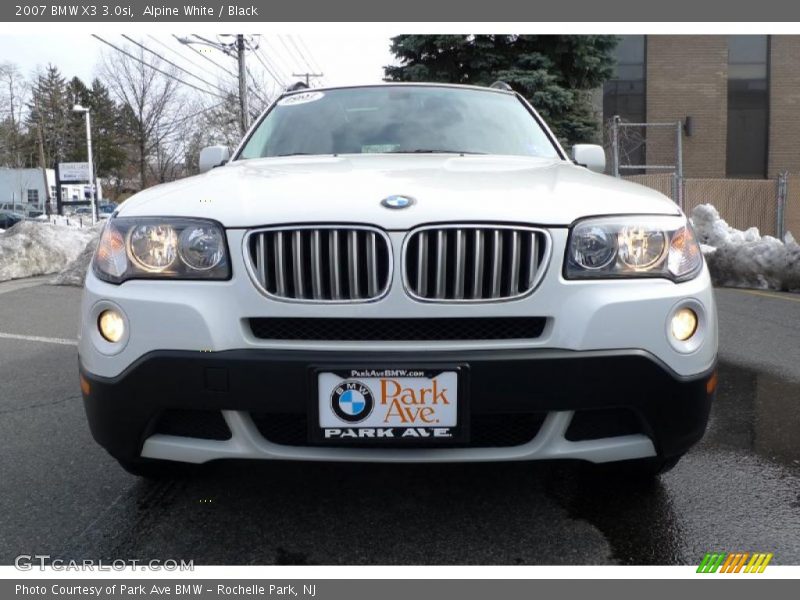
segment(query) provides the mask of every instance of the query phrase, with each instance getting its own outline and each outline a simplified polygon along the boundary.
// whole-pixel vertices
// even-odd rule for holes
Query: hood
[[[636,184],[594,173],[565,161],[524,157],[429,155],[377,155],[362,155],[271,158],[236,161],[202,175],[151,188],[131,197],[120,209],[120,216],[188,216],[212,218],[229,228],[304,222],[350,222],[374,224],[387,229],[406,229],[424,223],[451,221],[483,221],[512,222],[545,225],[567,225],[581,217],[616,214],[680,214],[676,204],[658,192]],[[386,209],[379,201],[391,195],[409,196],[417,200],[410,208]]]

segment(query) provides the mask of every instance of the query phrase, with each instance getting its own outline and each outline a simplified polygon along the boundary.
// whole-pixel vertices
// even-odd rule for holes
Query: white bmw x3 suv
[[[263,115],[231,157],[226,148],[210,147],[201,154],[201,175],[148,189],[129,199],[107,223],[86,279],[79,347],[81,385],[93,437],[130,472],[153,476],[176,464],[231,459],[412,462],[577,459],[598,463],[621,461],[649,474],[672,466],[703,435],[716,385],[717,319],[710,278],[690,224],[674,202],[653,190],[599,174],[605,162],[599,146],[576,146],[570,160],[540,116],[519,94],[501,89],[431,84],[389,84],[296,91],[284,94]]]

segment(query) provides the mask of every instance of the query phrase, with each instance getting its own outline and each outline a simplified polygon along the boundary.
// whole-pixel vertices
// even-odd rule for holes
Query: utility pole
[[[37,134],[38,142],[39,160],[43,178],[45,194],[45,214],[49,216],[51,213],[51,207],[50,188],[48,180],[45,159],[43,138],[42,125],[42,116],[39,107],[38,95],[35,98],[35,107],[37,115]],[[56,193],[60,193],[60,190],[56,189]]]
[[[240,120],[240,128],[243,135],[247,132],[249,125],[249,118],[247,92],[247,71],[245,57],[246,52],[249,48],[247,39],[244,34],[222,34],[218,37],[234,37],[233,43],[227,43],[220,41],[214,41],[193,33],[193,39],[174,36],[178,42],[185,45],[199,44],[211,47],[237,60],[238,68],[238,88]]]
[[[245,52],[246,48],[244,34],[237,34],[236,39],[236,45],[238,68],[239,99],[240,109],[240,125],[243,136],[249,128],[249,117],[247,97],[247,78],[245,58]]]
[[[292,73],[292,77],[301,77],[305,78],[306,87],[310,87],[310,78],[316,78],[323,77],[325,73],[314,73],[307,72],[303,73]]]

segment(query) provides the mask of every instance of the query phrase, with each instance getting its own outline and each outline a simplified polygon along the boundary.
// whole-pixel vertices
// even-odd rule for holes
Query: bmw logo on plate
[[[412,197],[400,195],[393,195],[385,198],[380,202],[384,207],[392,209],[401,209],[406,208],[410,206],[416,202]]]
[[[331,407],[336,416],[348,423],[355,423],[365,420],[371,413],[374,406],[374,401],[372,392],[367,386],[356,380],[345,380],[334,388],[331,395]]]

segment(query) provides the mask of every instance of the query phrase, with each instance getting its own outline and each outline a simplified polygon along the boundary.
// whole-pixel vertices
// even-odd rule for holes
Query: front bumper
[[[127,462],[151,458],[197,463],[226,458],[344,461],[437,462],[522,460],[566,458],[605,462],[657,456],[672,457],[681,455],[704,435],[713,394],[713,368],[692,376],[681,376],[652,354],[642,350],[574,351],[543,349],[514,349],[477,351],[382,352],[245,349],[216,352],[158,351],[147,353],[116,377],[100,377],[82,367],[84,400],[92,434],[114,457]],[[414,367],[458,364],[464,368],[472,435],[471,441],[459,447],[378,448],[317,446],[304,438],[314,365],[348,368]],[[222,416],[223,436],[200,429],[163,428],[167,414]]]

